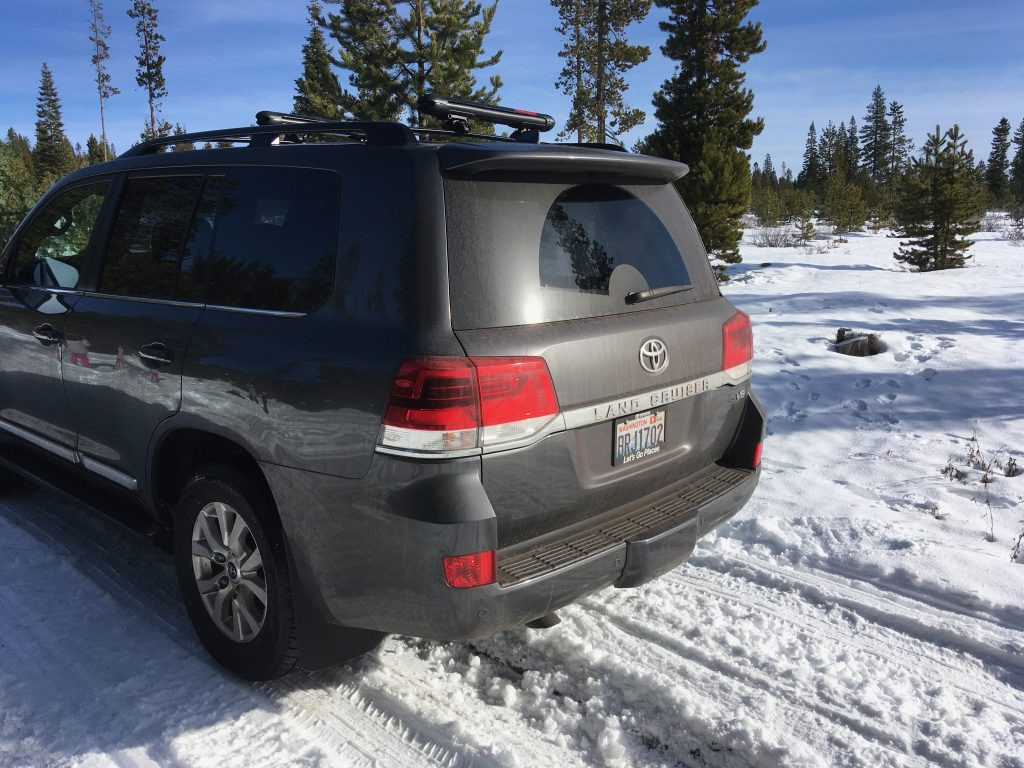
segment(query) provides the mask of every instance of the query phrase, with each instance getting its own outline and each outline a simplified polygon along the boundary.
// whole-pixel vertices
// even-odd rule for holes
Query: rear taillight
[[[396,373],[383,423],[379,444],[388,448],[415,452],[442,453],[471,450],[514,443],[530,438],[547,425],[560,412],[550,374],[543,359],[534,357],[477,357],[469,358],[423,357],[405,360]]]
[[[450,587],[462,589],[482,586],[496,582],[496,554],[494,550],[488,550],[483,552],[467,555],[442,557],[442,562],[445,581]]]
[[[753,346],[751,325],[749,316],[741,311],[737,311],[735,315],[723,324],[723,339],[722,370],[728,370],[752,361],[753,356]]]
[[[761,462],[762,451],[763,443],[759,441],[755,446],[753,454],[752,469],[757,469]]]

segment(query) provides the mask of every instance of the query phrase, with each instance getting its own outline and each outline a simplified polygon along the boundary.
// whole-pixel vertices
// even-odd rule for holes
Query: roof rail
[[[377,121],[333,121],[316,118],[272,112],[261,112],[256,116],[260,125],[167,136],[149,140],[134,146],[122,154],[121,158],[149,155],[165,147],[183,143],[223,141],[248,142],[250,146],[269,146],[286,137],[313,134],[321,134],[350,137],[374,146],[403,146],[414,142],[415,138],[411,129],[400,123]]]
[[[554,118],[548,115],[530,111],[487,104],[466,99],[429,94],[425,94],[417,100],[417,109],[421,112],[445,121],[447,129],[456,135],[469,135],[469,120],[477,120],[488,123],[508,126],[514,129],[510,139],[526,143],[539,143],[539,133],[551,130],[555,124]]]

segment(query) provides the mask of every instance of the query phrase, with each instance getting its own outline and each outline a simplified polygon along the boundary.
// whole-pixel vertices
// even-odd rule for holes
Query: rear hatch
[[[738,393],[749,372],[749,358],[723,373],[723,327],[736,317],[736,310],[721,297],[697,231],[671,181],[686,171],[683,165],[612,152],[543,148],[498,152],[451,146],[438,151],[444,172],[452,326],[468,357],[542,357],[553,382],[559,416],[523,442],[483,448],[482,480],[498,518],[499,548],[534,539],[654,493],[714,463],[727,450],[743,410]]]

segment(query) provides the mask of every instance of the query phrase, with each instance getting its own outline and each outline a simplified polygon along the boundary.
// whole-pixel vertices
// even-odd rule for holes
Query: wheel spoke
[[[227,542],[227,546],[231,553],[237,558],[244,554],[244,549],[242,548],[241,541],[249,530],[247,526],[240,516],[236,514],[233,523]]]
[[[219,579],[217,578],[212,578],[210,579],[197,579],[197,584],[198,590],[201,595],[208,595],[218,591],[220,588],[218,583]]]
[[[241,592],[239,590],[234,601],[234,607],[236,611],[241,614],[249,628],[250,634],[254,634],[259,631],[260,626],[260,622],[254,617],[252,613],[246,605]]]
[[[232,599],[232,622],[234,639],[239,642],[244,641],[244,636],[242,626],[242,616],[237,599]]]
[[[219,590],[216,595],[216,599],[213,608],[213,618],[219,623],[223,624],[224,620],[224,605],[231,591],[230,587],[227,587]]]
[[[197,556],[208,560],[212,560],[214,556],[214,551],[207,543],[196,541],[192,541],[192,552],[193,556]]]
[[[214,509],[218,520],[221,536],[220,542],[224,548],[230,550],[229,539],[228,512],[227,506],[219,502],[215,502]]]
[[[254,549],[254,551],[239,565],[239,569],[243,577],[246,577],[255,574],[258,569],[262,566],[262,562],[260,553],[258,549]]]
[[[244,586],[250,593],[254,597],[262,603],[265,608],[267,605],[267,594],[264,588],[251,579],[244,578],[240,581],[240,585]]]
[[[200,526],[204,537],[208,546],[216,553],[227,554],[220,541],[210,528],[210,519],[204,511],[200,515]]]

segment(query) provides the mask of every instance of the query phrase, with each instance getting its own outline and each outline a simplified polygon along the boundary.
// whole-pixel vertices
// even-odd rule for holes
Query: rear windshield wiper
[[[693,285],[678,285],[676,286],[665,286],[657,288],[630,292],[625,295],[625,302],[629,304],[639,303],[663,297],[684,291],[693,289]]]

